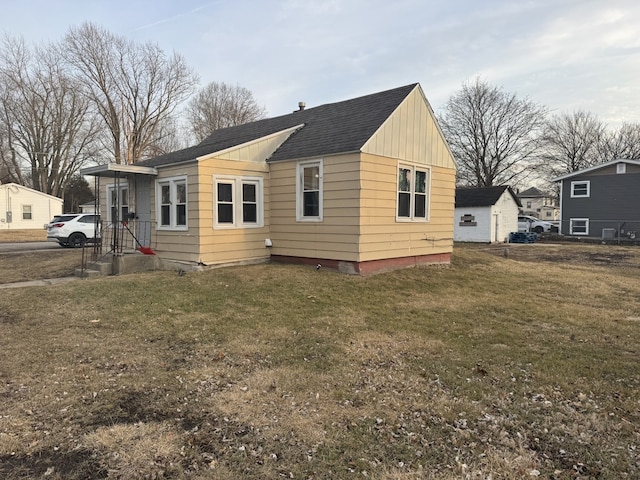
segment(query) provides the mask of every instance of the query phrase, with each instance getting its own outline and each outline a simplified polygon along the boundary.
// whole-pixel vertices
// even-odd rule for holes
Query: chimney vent
[[[298,103],[299,111],[300,111],[304,110],[306,106],[305,102],[302,102],[302,101]]]

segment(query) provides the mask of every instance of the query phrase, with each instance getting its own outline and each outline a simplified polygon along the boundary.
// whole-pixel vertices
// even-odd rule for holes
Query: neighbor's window
[[[108,204],[107,215],[107,222],[119,222],[126,218],[126,216],[129,210],[129,192],[127,183],[124,183],[118,186],[114,185],[107,185],[107,200]]]
[[[215,212],[214,227],[263,227],[263,178],[256,177],[214,176],[214,206]]]
[[[297,165],[297,221],[322,221],[323,215],[323,165],[321,160],[309,162],[302,162]]]
[[[421,166],[399,165],[398,170],[397,213],[397,219],[405,221],[426,221],[428,218],[429,170]]]
[[[187,190],[186,177],[175,177],[156,181],[156,188],[157,196],[156,200],[158,221],[158,228],[165,230],[187,230]]]
[[[588,235],[589,231],[589,219],[585,218],[571,218],[570,221],[570,235]]]
[[[590,195],[590,181],[572,181],[571,184],[571,198],[587,197],[591,196]]]
[[[25,220],[32,220],[32,206],[30,205],[22,205],[22,219]]]

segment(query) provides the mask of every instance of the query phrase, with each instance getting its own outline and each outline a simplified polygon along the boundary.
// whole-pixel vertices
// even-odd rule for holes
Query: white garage
[[[479,242],[484,243],[507,242],[509,238],[509,233],[518,231],[518,215],[521,204],[514,192],[509,186],[476,187],[460,187],[456,189],[454,222],[454,240],[461,242]]]

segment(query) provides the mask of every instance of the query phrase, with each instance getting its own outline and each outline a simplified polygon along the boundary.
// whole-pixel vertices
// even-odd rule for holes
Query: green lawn
[[[218,269],[197,273],[159,272],[79,281],[59,286],[0,291],[0,478],[82,479],[87,478],[302,479],[369,478],[377,479],[542,478],[637,478],[640,465],[640,288],[639,249],[618,249],[631,261],[624,264],[542,260],[544,253],[521,260],[462,247],[455,250],[451,268],[416,268],[361,278],[305,267],[272,264]],[[588,248],[589,255],[605,256],[615,247],[574,245],[572,249]]]

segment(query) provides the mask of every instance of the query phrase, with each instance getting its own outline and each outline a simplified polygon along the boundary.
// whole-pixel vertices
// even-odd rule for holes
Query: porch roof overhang
[[[112,163],[81,169],[80,174],[82,175],[102,177],[119,177],[128,174],[133,174],[155,176],[159,175],[155,167],[149,167],[134,165],[128,165]]]

